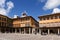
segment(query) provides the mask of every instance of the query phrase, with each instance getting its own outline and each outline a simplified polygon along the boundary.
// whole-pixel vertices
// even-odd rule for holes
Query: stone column
[[[33,33],[33,27],[32,29],[32,35]]]
[[[0,29],[0,34],[1,32],[1,27]]]
[[[15,30],[15,34],[17,32],[16,28]]]
[[[29,27],[29,33],[30,35],[30,31],[31,31]]]
[[[59,29],[58,30],[58,34],[60,34]]]
[[[24,29],[24,35],[25,33],[25,27]]]
[[[12,29],[12,34],[13,32],[13,27]]]
[[[35,30],[35,28],[32,28],[32,34],[34,34]]]
[[[6,27],[5,29],[5,34],[6,32]]]
[[[49,28],[48,30],[48,34],[50,34]]]
[[[8,29],[9,31],[10,34],[10,28]]]
[[[21,29],[19,29],[20,34],[21,33]]]
[[[1,32],[1,27],[0,29],[0,34]]]
[[[20,27],[20,31],[21,35],[22,33],[21,29],[22,30]]]
[[[41,34],[41,29],[39,29],[39,34]]]

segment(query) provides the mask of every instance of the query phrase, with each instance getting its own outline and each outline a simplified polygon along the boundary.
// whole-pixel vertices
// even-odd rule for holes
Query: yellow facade
[[[60,23],[60,13],[54,13],[56,14],[52,14],[40,16],[39,17],[40,21],[39,19],[39,25],[45,25],[47,28],[49,24],[49,28],[51,25],[59,25]]]
[[[13,26],[16,27],[27,27],[25,26],[37,27],[38,23],[35,19],[32,18],[34,17],[29,16],[25,16],[27,17],[24,17],[13,19]]]
[[[13,27],[20,27],[20,21],[18,20],[14,20],[13,23]]]
[[[49,23],[60,22],[60,19],[55,19],[51,20],[44,20],[46,21],[42,20],[44,21],[40,21],[38,22],[42,24],[45,23]]]

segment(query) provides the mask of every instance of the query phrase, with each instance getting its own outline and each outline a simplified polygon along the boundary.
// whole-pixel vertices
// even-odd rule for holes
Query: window
[[[26,17],[25,20],[28,20]]]
[[[1,27],[1,23],[0,21],[0,25]]]
[[[42,20],[42,18],[39,19]]]
[[[59,18],[60,20],[60,15]]]
[[[17,27],[17,24],[14,24],[14,27]]]
[[[39,24],[39,27],[43,27],[43,24]]]
[[[28,23],[26,23],[25,26],[30,26],[30,24]]]
[[[4,22],[2,22],[2,26],[4,26]]]
[[[29,20],[29,18],[26,19]]]
[[[0,19],[1,21],[1,16]]]
[[[45,20],[45,18],[42,19]]]
[[[23,21],[21,18],[21,23]]]
[[[47,17],[47,20],[49,20],[49,17]]]
[[[25,25],[26,24],[21,24],[21,27],[24,27]]]
[[[55,20],[56,19],[59,17],[55,16]]]
[[[2,18],[3,21],[6,21],[6,18]]]
[[[6,26],[7,26],[6,22],[5,25]]]
[[[53,17],[50,18],[53,19]]]

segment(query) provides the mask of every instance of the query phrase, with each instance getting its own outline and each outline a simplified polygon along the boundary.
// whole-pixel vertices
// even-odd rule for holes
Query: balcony
[[[48,23],[46,24],[41,24],[38,26],[43,27],[59,27],[60,25],[60,23]]]

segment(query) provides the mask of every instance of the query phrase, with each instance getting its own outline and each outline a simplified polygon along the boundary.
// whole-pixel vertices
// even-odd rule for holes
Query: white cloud
[[[5,5],[5,1],[7,0],[0,0],[0,7],[4,7]]]
[[[13,2],[9,1],[8,3],[7,1],[8,10],[12,9],[14,6]]]
[[[0,8],[0,14],[5,15],[7,15],[7,11],[3,8]]]
[[[7,1],[7,5],[8,9],[7,7],[7,13],[11,12],[10,11],[14,6],[13,2],[9,1],[8,3]]]
[[[0,14],[8,16],[8,14],[14,6],[13,2],[10,1],[6,3],[6,0],[0,0]],[[7,4],[7,9],[5,9],[5,8]]]
[[[44,6],[43,9],[52,9],[57,7],[60,6],[60,0],[47,0],[47,1]]]
[[[14,15],[14,18],[17,18],[18,15]]]
[[[60,9],[58,8],[54,8],[52,13],[60,13]]]

